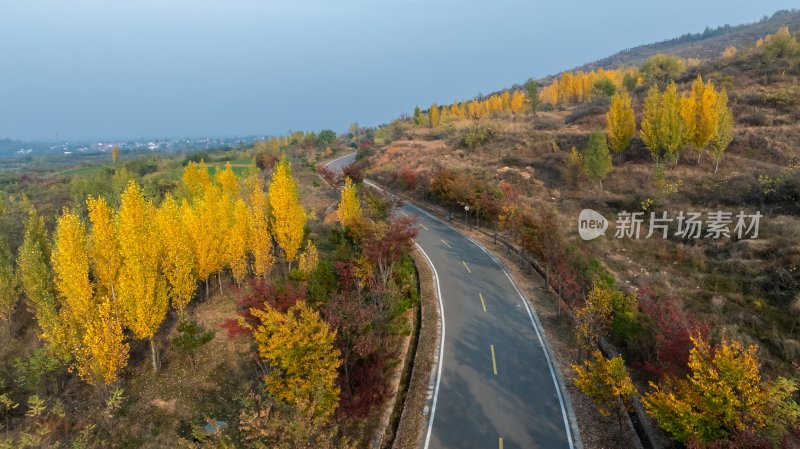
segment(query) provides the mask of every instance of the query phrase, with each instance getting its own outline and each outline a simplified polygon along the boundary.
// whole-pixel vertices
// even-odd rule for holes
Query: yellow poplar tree
[[[94,290],[90,277],[90,266],[87,248],[88,244],[86,229],[77,214],[66,209],[58,219],[54,239],[55,246],[52,255],[52,263],[56,289],[58,293],[59,318],[65,331],[54,344],[65,352],[73,355],[77,353],[87,325],[93,314],[94,304],[93,300]]]
[[[80,377],[89,383],[94,385],[100,380],[107,385],[114,383],[118,378],[119,372],[126,366],[129,356],[129,346],[125,341],[121,324],[114,310],[111,299],[106,297],[101,300],[96,304],[92,313],[92,318],[87,324],[86,330],[82,340],[82,345],[76,354],[77,369]]]
[[[107,384],[115,382],[119,372],[126,364],[128,359],[128,346],[124,341],[124,337],[118,316],[110,298],[97,301],[94,296],[94,286],[89,277],[90,260],[89,253],[89,242],[85,227],[76,214],[66,210],[58,220],[55,236],[55,247],[52,255],[54,272],[61,305],[59,315],[63,331],[59,335],[57,346],[72,355],[75,359],[73,367],[81,378],[91,384],[95,384],[100,380]]]
[[[238,197],[238,180],[232,169],[230,162],[226,162],[225,169],[217,172],[215,176],[215,181],[222,189],[223,193],[230,197]]]
[[[250,197],[250,212],[251,216],[249,221],[250,229],[248,234],[249,240],[249,250],[253,255],[253,271],[256,276],[266,277],[271,270],[274,264],[273,242],[271,234],[269,232],[269,217],[267,211],[267,205],[265,192],[261,188],[258,178],[254,178],[253,185]]]
[[[610,287],[596,280],[587,295],[586,301],[583,307],[577,309],[576,314],[577,325],[576,328],[577,339],[581,347],[585,349],[590,350],[597,347],[599,339],[604,336],[607,332],[611,323],[612,313],[612,298],[613,292]]]
[[[247,273],[247,257],[248,243],[251,239],[248,235],[250,230],[250,226],[249,222],[250,214],[246,205],[242,199],[237,199],[234,205],[232,225],[229,230],[226,246],[227,263],[231,270],[234,279],[239,285],[243,281]]]
[[[685,127],[685,123],[681,113],[681,98],[678,94],[674,81],[668,85],[663,94],[661,100],[661,108],[659,112],[659,124],[658,133],[660,144],[667,156],[671,157],[676,164],[679,157],[679,152],[686,142]]]
[[[611,150],[618,154],[620,154],[630,146],[631,139],[635,134],[636,128],[634,112],[631,103],[631,99],[627,91],[623,90],[613,96],[609,110],[606,115],[607,121],[607,134]]]
[[[185,166],[182,178],[182,184],[193,194],[199,194],[212,182],[205,162],[202,160],[198,163],[191,161]]]
[[[340,202],[337,211],[337,216],[342,225],[349,226],[358,220],[361,216],[361,207],[356,188],[349,177],[345,177],[345,184],[341,194]]]
[[[132,180],[122,196],[117,219],[122,264],[120,272],[118,297],[125,325],[138,339],[146,339],[150,341],[154,372],[158,370],[158,356],[154,338],[165,317],[168,307],[166,282],[160,269],[160,262],[163,252],[163,242],[155,222],[155,209],[152,204],[146,201],[140,187]]]
[[[199,212],[203,205],[203,200],[195,201],[195,207],[190,206],[185,200],[181,206],[181,216],[183,224],[186,228],[188,234],[194,261],[195,261],[197,278],[205,283],[205,288],[206,298],[208,298],[209,292],[208,280],[213,271],[215,266],[212,260],[213,245],[210,239],[212,224],[205,221],[203,215]]]
[[[299,269],[305,273],[308,274],[312,273],[316,268],[318,264],[319,260],[318,252],[316,247],[314,243],[310,240],[308,240],[305,250],[301,254],[299,258]]]
[[[649,89],[644,102],[644,108],[641,126],[640,137],[650,152],[654,160],[658,162],[662,149],[659,137],[659,121],[662,95],[655,83]]]
[[[511,95],[508,91],[504,91],[501,96],[501,110],[506,113],[510,113],[512,112],[511,101]]]
[[[440,115],[439,106],[434,102],[429,109],[429,127],[437,127],[440,123]]]
[[[454,101],[451,106],[450,111],[452,116],[457,119],[463,119],[464,117],[464,112],[459,104],[455,101]]]
[[[197,276],[194,255],[188,229],[184,223],[181,209],[173,197],[168,195],[157,211],[156,223],[164,244],[164,256],[162,266],[163,272],[168,284],[168,295],[173,307],[177,312],[180,318],[185,318],[185,308],[191,300],[196,289]]]
[[[114,146],[112,149],[112,163],[116,165],[119,160],[120,154],[120,150],[118,146]]]
[[[251,313],[260,321],[253,334],[261,357],[268,362],[271,369],[265,380],[268,391],[279,401],[302,407],[311,407],[308,411],[318,418],[324,421],[330,418],[338,405],[339,389],[336,382],[338,369],[341,363],[338,351],[334,345],[336,335],[321,318],[317,312],[306,305],[304,301],[299,301],[284,314],[268,306],[266,310],[250,309]]]
[[[717,119],[716,132],[711,141],[711,153],[715,163],[715,168],[714,172],[716,173],[718,169],[719,163],[726,149],[733,139],[733,130],[734,124],[732,111],[728,104],[728,97],[724,87],[717,96],[717,101],[715,106],[717,110]]]
[[[301,245],[307,218],[306,213],[299,199],[296,183],[292,175],[290,164],[288,159],[285,155],[276,167],[270,184],[268,193],[271,209],[271,230],[278,246],[283,250],[286,261],[290,268],[292,262],[296,260]]]
[[[690,94],[682,101],[681,112],[685,125],[686,139],[698,154],[698,164],[704,151],[716,133],[716,129],[718,122],[717,95],[711,82],[703,83],[702,78],[699,74],[692,84]]]
[[[522,92],[518,91],[514,91],[514,92],[511,98],[510,109],[513,114],[519,114],[523,112],[525,108],[525,96]]]
[[[99,288],[107,292],[116,303],[116,286],[121,262],[116,230],[112,210],[102,197],[95,198],[89,197],[87,201],[89,219],[92,225],[89,241],[89,253],[94,275]]]
[[[196,264],[198,279],[203,280],[205,284],[207,298],[209,293],[208,280],[210,276],[222,270],[225,259],[224,254],[225,240],[230,222],[230,201],[216,185],[209,184],[195,200],[191,207],[186,203],[182,208],[183,221],[188,231]]]

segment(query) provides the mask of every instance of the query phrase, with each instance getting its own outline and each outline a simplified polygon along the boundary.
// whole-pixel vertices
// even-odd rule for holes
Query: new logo
[[[604,235],[609,225],[608,221],[599,213],[590,209],[583,209],[580,213],[578,220],[578,229],[580,237],[584,240],[592,240],[602,235]]]

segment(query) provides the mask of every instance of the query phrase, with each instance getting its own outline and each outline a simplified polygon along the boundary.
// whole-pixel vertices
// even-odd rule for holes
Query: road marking
[[[561,385],[559,384],[551,357],[542,340],[540,330],[524,296],[502,264],[485,248],[467,236],[463,236],[488,255],[504,273],[522,300],[538,338],[544,353],[556,391],[560,406],[570,449],[574,449],[576,446],[574,439],[565,401],[565,397],[566,391],[562,393]],[[444,347],[444,317],[440,286],[439,289],[439,301],[442,325],[442,338],[440,348],[440,362],[434,396],[434,402],[430,420],[428,424],[428,431],[425,444],[424,449],[428,449],[432,429],[433,417],[440,381]],[[421,212],[433,220],[445,226],[450,226],[430,213],[410,203],[406,205]],[[379,190],[383,190],[366,180],[365,184],[370,185]],[[437,287],[439,286],[435,268],[434,269],[434,274],[437,281]],[[428,257],[428,262],[432,267],[433,265]],[[579,434],[575,435],[579,439]],[[570,411],[570,415],[574,412]]]
[[[442,243],[444,243],[448,248],[452,248],[447,242],[442,239],[440,239]]]
[[[470,268],[467,265],[465,261],[462,261],[463,264],[468,272],[468,273],[472,273],[471,272]]]
[[[432,404],[431,407],[430,417],[428,422],[427,435],[425,440],[424,449],[428,449],[430,441],[437,404],[443,365],[444,361],[445,321],[440,282],[436,268],[427,254],[417,242],[415,242],[416,247],[420,250],[423,255],[432,269],[436,285],[441,325],[439,354],[437,372]]]
[[[522,300],[524,304],[545,356],[556,391],[560,406],[570,449],[574,449],[575,445],[573,439],[572,430],[568,416],[567,408],[563,394],[555,372],[554,366],[549,353],[543,341],[541,332],[532,312],[525,297],[503,265],[485,248],[469,237],[465,236],[466,239],[470,241],[490,257],[505,275],[519,296]]]
[[[501,437],[499,437],[499,449],[503,449],[504,445],[503,447],[503,438]]]
[[[423,229],[428,230],[429,230],[426,226],[420,223],[418,223],[420,227],[421,226]]]
[[[480,300],[484,311],[485,312],[487,311],[483,296],[482,297],[482,293],[479,293]]]
[[[406,217],[408,217],[410,216],[406,213],[402,211],[400,211],[401,214]]]
[[[496,376],[497,374],[497,370],[495,354],[494,346],[492,345],[490,345],[491,352],[492,358],[493,371]]]

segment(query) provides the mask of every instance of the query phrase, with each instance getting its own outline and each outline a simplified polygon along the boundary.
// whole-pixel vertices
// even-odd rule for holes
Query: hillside
[[[778,11],[770,17],[766,17],[758,22],[733,26],[727,25],[713,29],[707,28],[704,32],[691,34],[660,42],[635,47],[623,50],[610,56],[583,65],[574,69],[587,71],[600,68],[608,69],[624,66],[638,65],[657,53],[664,53],[671,54],[685,58],[696,58],[703,61],[717,58],[727,48],[731,46],[740,49],[753,46],[756,40],[784,26],[788,26],[793,31],[800,28],[800,10]],[[557,74],[544,78],[542,82],[550,82]]]
[[[684,376],[693,336],[702,335],[719,345],[731,341],[755,345],[764,379],[797,378],[800,356],[800,119],[800,43],[784,29],[771,28],[768,21],[705,40],[698,48],[713,49],[743,42],[737,54],[713,58],[687,69],[675,58],[675,70],[666,81],[675,81],[676,101],[686,102],[699,75],[718,93],[725,89],[733,119],[732,141],[724,152],[717,171],[709,151],[698,155],[685,141],[675,149],[676,159],[656,158],[637,132],[627,150],[615,156],[609,173],[600,186],[587,175],[591,133],[606,129],[611,95],[626,89],[622,72],[569,73],[557,86],[542,85],[540,95],[561,89],[553,102],[544,101],[535,115],[515,110],[501,94],[417,114],[415,119],[399,119],[374,133],[378,148],[368,154],[368,175],[385,185],[447,211],[489,233],[497,232],[537,258],[551,286],[575,312],[582,309],[598,288],[618,292],[612,310],[614,324],[599,334],[613,342],[624,356],[643,396],[649,391],[648,382]],[[706,217],[718,211],[762,215],[758,238],[682,238],[674,235],[674,222],[667,237],[648,238],[646,222],[639,237],[615,235],[619,213],[639,212],[648,221],[651,213],[675,216],[681,212],[697,212]],[[635,71],[630,91],[636,129],[640,130],[650,85],[665,93],[668,85],[642,70]],[[583,208],[598,211],[612,223],[605,236],[586,242],[577,235],[577,220]],[[649,47],[640,53],[663,51],[670,45],[682,57],[693,47],[678,43]],[[796,20],[800,15],[792,12],[769,20]],[[556,327],[566,325],[562,314],[551,323]],[[565,345],[580,345],[567,333]],[[745,447],[774,447],[767,443]]]

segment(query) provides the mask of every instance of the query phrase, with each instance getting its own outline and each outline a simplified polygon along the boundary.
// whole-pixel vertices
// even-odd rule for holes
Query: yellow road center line
[[[499,437],[499,449],[503,449],[503,438],[501,437]]]
[[[440,239],[442,242],[443,243],[449,248],[451,248],[451,247],[447,242],[442,239]]]
[[[484,311],[485,312],[487,311],[483,296],[482,297],[482,293],[479,293],[480,300]]]
[[[496,376],[497,374],[497,370],[495,354],[494,346],[492,345],[490,345],[491,352],[492,358],[493,371]]]

